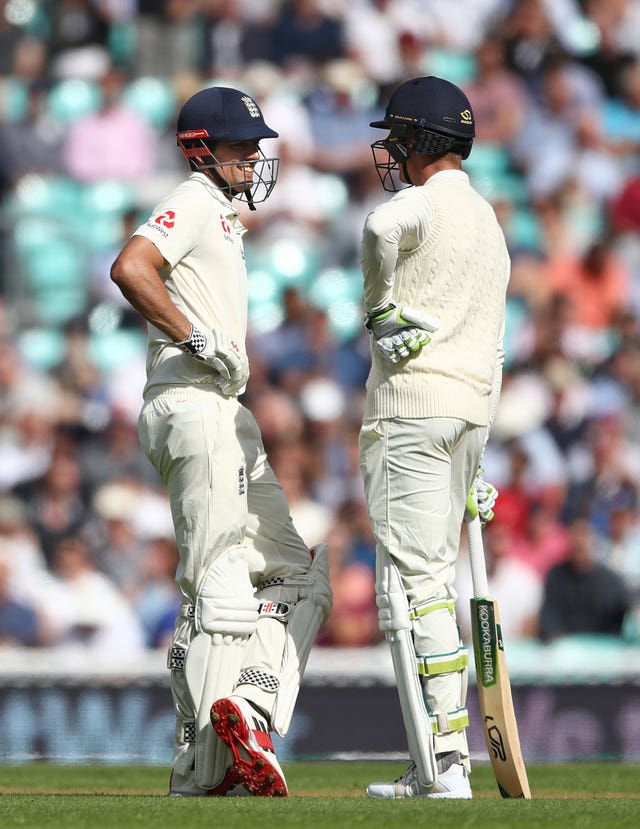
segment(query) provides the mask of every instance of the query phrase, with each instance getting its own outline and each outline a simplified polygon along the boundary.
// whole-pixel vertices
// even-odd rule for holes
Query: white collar
[[[235,219],[238,215],[238,211],[231,200],[229,200],[219,187],[213,181],[208,175],[200,172],[192,172],[189,179],[204,185],[207,190],[221,205],[225,211],[225,217]]]

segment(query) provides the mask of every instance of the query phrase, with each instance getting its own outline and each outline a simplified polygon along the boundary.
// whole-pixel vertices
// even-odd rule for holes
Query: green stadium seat
[[[52,328],[31,328],[23,331],[18,337],[18,350],[25,362],[30,366],[41,371],[48,371],[59,365],[65,355],[66,345],[64,334],[59,330]]]
[[[177,105],[177,98],[169,82],[162,78],[149,76],[136,79],[127,85],[123,94],[124,102],[149,122],[157,131],[163,131],[175,117]]]
[[[16,123],[22,121],[25,117],[27,113],[29,101],[29,92],[24,82],[17,78],[13,77],[5,77],[0,82],[0,119],[6,123]]]
[[[60,222],[76,216],[80,213],[81,197],[81,186],[71,179],[63,176],[45,176],[37,174],[30,174],[21,178],[14,189],[10,209],[14,216],[48,216]]]
[[[362,303],[362,275],[357,269],[330,268],[323,271],[315,278],[307,293],[307,298],[312,305],[326,312],[332,332],[337,339],[342,342],[355,336],[361,329],[363,316]]]
[[[100,107],[102,102],[102,94],[98,85],[94,82],[86,79],[76,78],[68,78],[59,82],[52,88],[47,97],[47,107],[50,114],[56,121],[66,125],[72,123],[82,117],[97,111]]]
[[[89,354],[95,365],[103,372],[108,374],[137,359],[143,359],[146,351],[146,335],[141,331],[120,328],[104,333],[91,333],[89,343]]]
[[[424,63],[425,75],[429,74],[442,77],[460,86],[470,83],[476,78],[477,66],[474,56],[468,53],[440,47],[429,47]]]

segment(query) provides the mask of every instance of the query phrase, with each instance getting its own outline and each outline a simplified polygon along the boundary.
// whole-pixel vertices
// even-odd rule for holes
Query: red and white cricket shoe
[[[251,795],[266,797],[288,797],[288,790],[282,770],[277,759],[266,721],[253,707],[248,701],[241,697],[235,695],[215,701],[211,709],[211,722],[220,739],[231,749],[235,760],[228,769],[222,782],[208,794],[223,796],[236,785],[244,787]]]

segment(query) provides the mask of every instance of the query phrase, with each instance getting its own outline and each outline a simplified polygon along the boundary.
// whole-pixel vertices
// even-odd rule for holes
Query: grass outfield
[[[533,797],[531,801],[500,799],[489,766],[475,765],[472,777],[473,801],[371,800],[364,796],[365,785],[373,779],[393,779],[405,768],[400,763],[360,762],[310,762],[284,765],[291,796],[287,799],[234,798],[170,799],[166,796],[167,770],[155,767],[63,766],[40,765],[0,766],[0,825],[5,829],[59,829],[164,829],[249,829],[253,826],[271,826],[281,829],[308,827],[312,829],[389,829],[419,827],[434,829],[468,829],[472,827],[527,829],[580,829],[610,827],[640,827],[640,767],[620,764],[531,766],[528,770]]]

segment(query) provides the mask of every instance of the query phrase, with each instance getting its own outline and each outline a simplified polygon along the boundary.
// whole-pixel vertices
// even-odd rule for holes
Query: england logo
[[[247,108],[249,113],[251,117],[256,118],[260,118],[260,112],[255,102],[251,97],[247,96],[243,96],[241,99]]]

